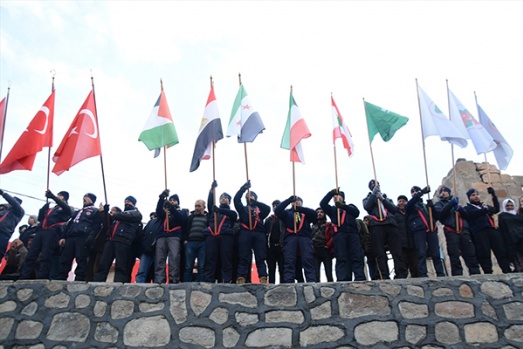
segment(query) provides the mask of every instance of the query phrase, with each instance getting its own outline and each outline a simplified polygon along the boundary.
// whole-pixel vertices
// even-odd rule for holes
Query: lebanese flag
[[[213,86],[211,86],[211,90],[209,94],[207,102],[202,119],[199,132],[196,143],[190,168],[190,173],[198,169],[201,160],[207,160],[211,158],[212,143],[217,141],[223,138],[223,132],[217,104]]]
[[[341,138],[344,147],[347,151],[350,158],[353,154],[354,145],[351,133],[343,119],[335,102],[331,95],[332,114],[333,128],[333,142],[335,143],[336,139]]]
[[[311,134],[305,121],[302,116],[291,91],[289,103],[289,109],[286,127],[282,138],[281,147],[282,148],[290,150],[290,162],[299,162],[304,163],[304,156],[301,145],[301,140],[310,137]]]
[[[41,151],[44,147],[52,147],[53,137],[53,124],[54,114],[55,92],[54,90],[49,97],[31,121],[0,166],[0,174],[5,174],[15,170],[32,170],[37,153]]]
[[[93,92],[92,89],[87,98],[81,107],[53,157],[54,165],[52,172],[59,176],[64,172],[69,170],[74,165],[88,158],[101,155],[101,149],[97,118]]]

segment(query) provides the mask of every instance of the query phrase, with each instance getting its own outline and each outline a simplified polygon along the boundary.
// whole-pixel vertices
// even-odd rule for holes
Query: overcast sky
[[[287,116],[290,87],[313,136],[302,142],[306,164],[296,164],[296,191],[304,200],[304,205],[316,208],[324,194],[335,186],[330,97],[331,92],[354,137],[355,153],[350,159],[339,143],[337,149],[338,181],[348,200],[361,208],[373,171],[362,99],[410,118],[409,122],[386,144],[377,136],[372,145],[377,174],[383,191],[395,199],[400,194],[408,194],[412,185],[426,185],[415,79],[446,115],[448,111],[446,78],[452,91],[477,119],[474,90],[480,104],[516,152],[505,173],[522,176],[523,58],[521,17],[523,13],[522,1],[359,1],[169,1],[1,1],[0,6],[0,94],[3,98],[11,86],[4,146],[3,159],[51,92],[51,70],[56,72],[54,153],[91,88],[91,73],[94,78],[108,200],[110,204],[122,206],[126,195],[134,195],[144,216],[154,209],[159,193],[164,189],[163,158],[157,158],[137,139],[160,92],[161,79],[181,143],[167,150],[168,188],[180,195],[181,206],[193,209],[195,199],[206,199],[213,175],[211,161],[204,161],[196,172],[189,173],[190,162],[209,90],[209,76],[213,76],[217,101],[225,134],[238,84],[238,72],[267,129],[247,149],[249,177],[260,201],[267,203],[292,195],[292,168],[288,151],[279,148]],[[0,188],[19,194],[27,214],[36,214],[43,203],[46,186],[47,149],[38,155],[33,171],[16,171],[0,177]],[[59,177],[51,173],[50,186],[53,191],[70,191],[70,204],[80,208],[83,194],[93,192],[104,202],[100,158],[87,159]],[[234,194],[246,179],[244,147],[228,137],[217,143],[215,160],[218,191]],[[451,147],[436,137],[426,139],[429,184],[435,189],[451,168]],[[483,162],[470,143],[467,149],[456,148],[454,157]],[[487,159],[495,164],[492,152]]]

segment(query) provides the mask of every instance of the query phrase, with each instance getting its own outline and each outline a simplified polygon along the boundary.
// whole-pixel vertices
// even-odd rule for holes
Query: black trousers
[[[114,259],[115,261],[115,269],[114,282],[130,283],[133,264],[132,262],[133,256],[131,246],[119,241],[112,241],[112,240],[105,243],[99,268],[94,277],[94,281],[101,282],[105,282]]]
[[[493,228],[485,228],[471,234],[475,245],[477,259],[485,274],[492,274],[492,268],[491,249],[494,254],[503,273],[507,273],[511,272],[507,254],[503,244],[502,238],[499,232]]]
[[[30,245],[27,257],[22,267],[20,274],[20,279],[32,279],[34,274],[37,260],[39,259],[39,267],[36,273],[36,279],[49,279],[51,266],[51,262],[54,250],[58,245],[58,233],[54,230],[42,230],[37,231]]]
[[[74,236],[66,238],[60,261],[58,273],[58,280],[66,280],[71,269],[73,260],[76,259],[77,266],[75,270],[75,281],[85,281],[88,255],[88,250],[86,246],[87,235],[83,236]]]
[[[388,265],[388,258],[387,258],[385,246],[388,246],[394,261],[395,278],[406,278],[408,274],[407,269],[402,258],[402,250],[399,229],[395,226],[387,224],[388,225],[373,225],[371,231],[371,235],[373,247],[376,257],[377,265],[381,279],[390,279]]]
[[[276,267],[277,265],[278,269],[280,283],[283,283],[284,277],[284,258],[281,245],[276,245],[272,244],[268,248],[267,254],[268,276],[268,282],[273,284],[275,283]]]
[[[463,258],[469,270],[469,275],[480,274],[480,271],[478,261],[476,257],[475,247],[468,231],[464,231],[459,234],[449,231],[445,229],[445,234],[447,246],[447,253],[449,256],[452,276],[463,275],[463,268],[461,263],[460,256]]]

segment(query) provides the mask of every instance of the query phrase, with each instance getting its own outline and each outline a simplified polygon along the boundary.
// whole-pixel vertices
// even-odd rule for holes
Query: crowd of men
[[[160,193],[155,211],[149,214],[150,219],[145,225],[134,196],[124,198],[123,208],[101,204],[95,206],[97,196],[89,192],[83,196],[83,208],[75,210],[68,204],[69,193],[62,190],[55,195],[49,190],[44,194],[48,200],[36,216],[29,216],[28,224],[19,228],[20,236],[8,246],[15,229],[25,214],[20,199],[0,190],[0,194],[7,202],[0,205],[0,259],[6,265],[0,279],[38,279],[67,280],[76,260],[75,281],[106,281],[114,262],[114,282],[131,283],[133,268],[138,257],[140,262],[135,282],[177,283],[194,281],[243,284],[251,282],[253,257],[260,283],[321,282],[321,264],[327,281],[355,281],[428,276],[427,261],[429,256],[437,276],[463,275],[462,258],[470,275],[493,272],[492,251],[503,273],[523,272],[523,195],[517,202],[508,198],[501,206],[493,188],[487,188],[492,206],[482,201],[476,189],[467,190],[468,203],[462,207],[448,186],[440,186],[436,192],[436,200],[423,200],[422,195],[430,193],[430,188],[411,187],[411,198],[401,194],[395,203],[382,192],[378,182],[370,180],[368,195],[362,200],[362,207],[368,213],[360,220],[361,211],[355,204],[345,202],[345,193],[337,188],[326,193],[316,209],[306,207],[301,197],[293,195],[283,200],[274,200],[271,207],[259,200],[248,180],[233,197],[225,192],[217,197],[217,181],[212,182],[207,200],[196,200],[193,211],[181,208],[179,196],[167,190]],[[443,227],[450,264],[449,272],[442,258],[437,222]],[[389,266],[389,253],[392,259],[393,271]]]

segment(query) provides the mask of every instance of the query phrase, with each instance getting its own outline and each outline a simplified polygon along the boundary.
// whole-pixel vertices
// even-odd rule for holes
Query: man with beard
[[[510,266],[500,233],[495,229],[495,225],[493,215],[500,211],[500,206],[499,201],[492,187],[488,187],[487,192],[491,196],[494,206],[490,206],[480,200],[479,192],[476,189],[472,188],[467,191],[467,195],[469,202],[464,208],[467,215],[467,220],[469,224],[475,246],[477,258],[485,274],[492,274],[492,267],[491,250],[493,252],[503,273],[507,273],[511,272]]]
[[[267,255],[268,277],[268,282],[275,285],[276,275],[276,267],[278,267],[279,281],[283,283],[284,277],[284,258],[282,249],[285,226],[283,222],[273,213],[272,215],[266,218],[264,222],[267,238]],[[272,205],[273,211],[282,202],[279,200],[273,200]]]
[[[334,225],[332,223],[327,221],[325,214],[322,208],[320,207],[316,209],[317,217],[317,222],[312,224],[312,241],[314,250],[313,255],[313,263],[317,280],[319,283],[321,279],[320,272],[321,264],[323,264],[326,276],[328,282],[333,282],[332,265],[333,240],[332,238]]]
[[[134,259],[135,258],[132,247],[134,241],[141,226],[142,215],[136,207],[137,200],[132,196],[127,196],[124,201],[124,212],[114,206],[108,213],[111,223],[107,232],[107,238],[102,255],[99,268],[94,278],[94,281],[105,282],[111,266],[115,259],[115,269],[114,282],[118,282],[127,283],[131,282],[131,276]]]
[[[459,204],[459,199],[456,197],[452,197],[451,189],[443,185],[439,191],[439,196],[440,200],[435,203],[434,207],[439,217],[440,223],[444,226],[444,230],[447,246],[447,252],[450,259],[452,276],[463,275],[463,269],[460,258],[462,256],[469,270],[469,275],[480,274],[479,265],[475,253],[475,248],[470,235],[469,226],[466,220],[463,219],[466,214],[464,210]]]

